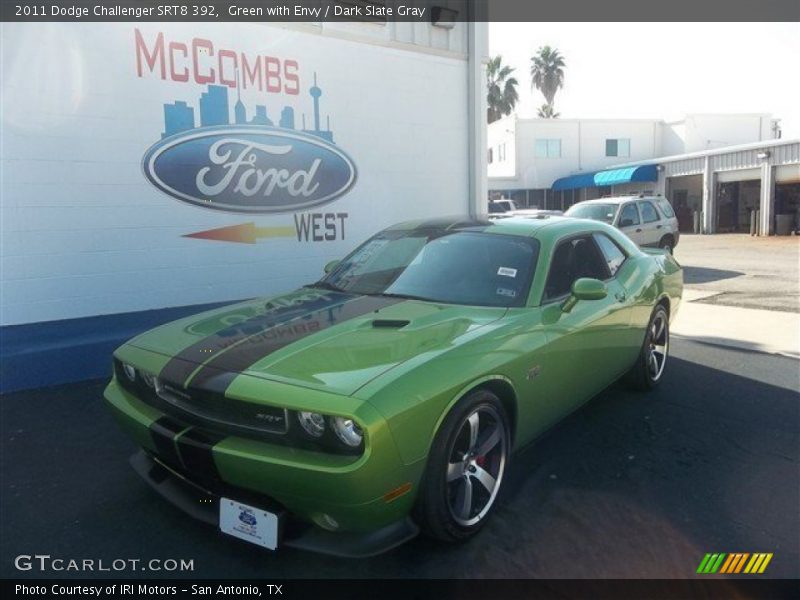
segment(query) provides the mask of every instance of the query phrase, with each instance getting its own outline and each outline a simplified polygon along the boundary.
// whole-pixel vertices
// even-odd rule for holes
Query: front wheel
[[[664,235],[659,242],[659,248],[664,250],[671,254],[673,253],[674,243],[674,238],[670,235]]]
[[[463,541],[475,535],[486,521],[494,506],[508,461],[510,438],[508,420],[504,407],[496,395],[487,390],[476,390],[463,398],[448,415],[435,438],[415,511],[418,524],[429,537],[448,542]]]
[[[648,326],[640,353],[635,363],[629,372],[627,378],[634,388],[645,391],[649,390],[657,386],[662,380],[667,361],[669,348],[669,320],[666,308],[662,305],[658,305],[653,312]]]

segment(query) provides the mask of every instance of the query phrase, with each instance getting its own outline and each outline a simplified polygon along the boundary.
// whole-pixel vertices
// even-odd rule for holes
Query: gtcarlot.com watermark
[[[194,559],[157,558],[149,559],[127,558],[106,559],[86,558],[65,558],[42,554],[27,555],[23,554],[17,556],[14,561],[15,568],[20,571],[53,572],[115,572],[138,571],[173,572],[183,572],[194,571]]]

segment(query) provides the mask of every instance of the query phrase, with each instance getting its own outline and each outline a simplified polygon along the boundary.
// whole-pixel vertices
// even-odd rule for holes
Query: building
[[[759,209],[759,233],[770,234],[779,229],[784,232],[788,219],[797,228],[797,213],[800,206],[800,141],[781,140],[779,122],[768,114],[744,114],[740,115],[689,115],[677,122],[634,119],[522,119],[508,117],[489,125],[488,165],[490,197],[511,197],[524,206],[565,209],[578,201],[607,195],[642,192],[661,193],[669,199],[678,214],[682,230],[709,233],[731,231],[750,231],[751,212]]]
[[[3,93],[0,195],[1,225],[0,324],[3,391],[109,375],[111,350],[141,330],[222,303],[283,292],[319,279],[327,262],[343,256],[380,229],[398,221],[480,211],[486,194],[485,63],[488,45],[487,23],[364,22],[330,23],[49,23],[46,37],[37,23],[0,24],[0,75]]]

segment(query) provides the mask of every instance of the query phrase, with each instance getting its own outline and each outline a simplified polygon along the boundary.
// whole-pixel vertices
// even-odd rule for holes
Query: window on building
[[[655,208],[651,202],[644,201],[639,203],[639,206],[643,221],[645,223],[655,222],[659,220],[658,214]]]
[[[535,142],[535,156],[538,158],[561,158],[561,139],[537,139]]]
[[[606,157],[630,157],[630,139],[626,138],[619,138],[617,139],[606,139]]]
[[[491,147],[488,151],[488,157],[487,159],[489,164],[493,163],[493,150]]]

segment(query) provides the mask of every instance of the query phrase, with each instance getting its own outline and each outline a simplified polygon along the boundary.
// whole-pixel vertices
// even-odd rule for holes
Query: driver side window
[[[621,212],[619,220],[619,227],[628,227],[638,225],[640,224],[640,219],[635,203],[629,203],[624,206]]]
[[[553,254],[544,293],[544,301],[552,300],[569,294],[574,281],[580,278],[594,278],[602,281],[610,278],[605,259],[601,256],[593,239],[588,235],[561,241]]]

